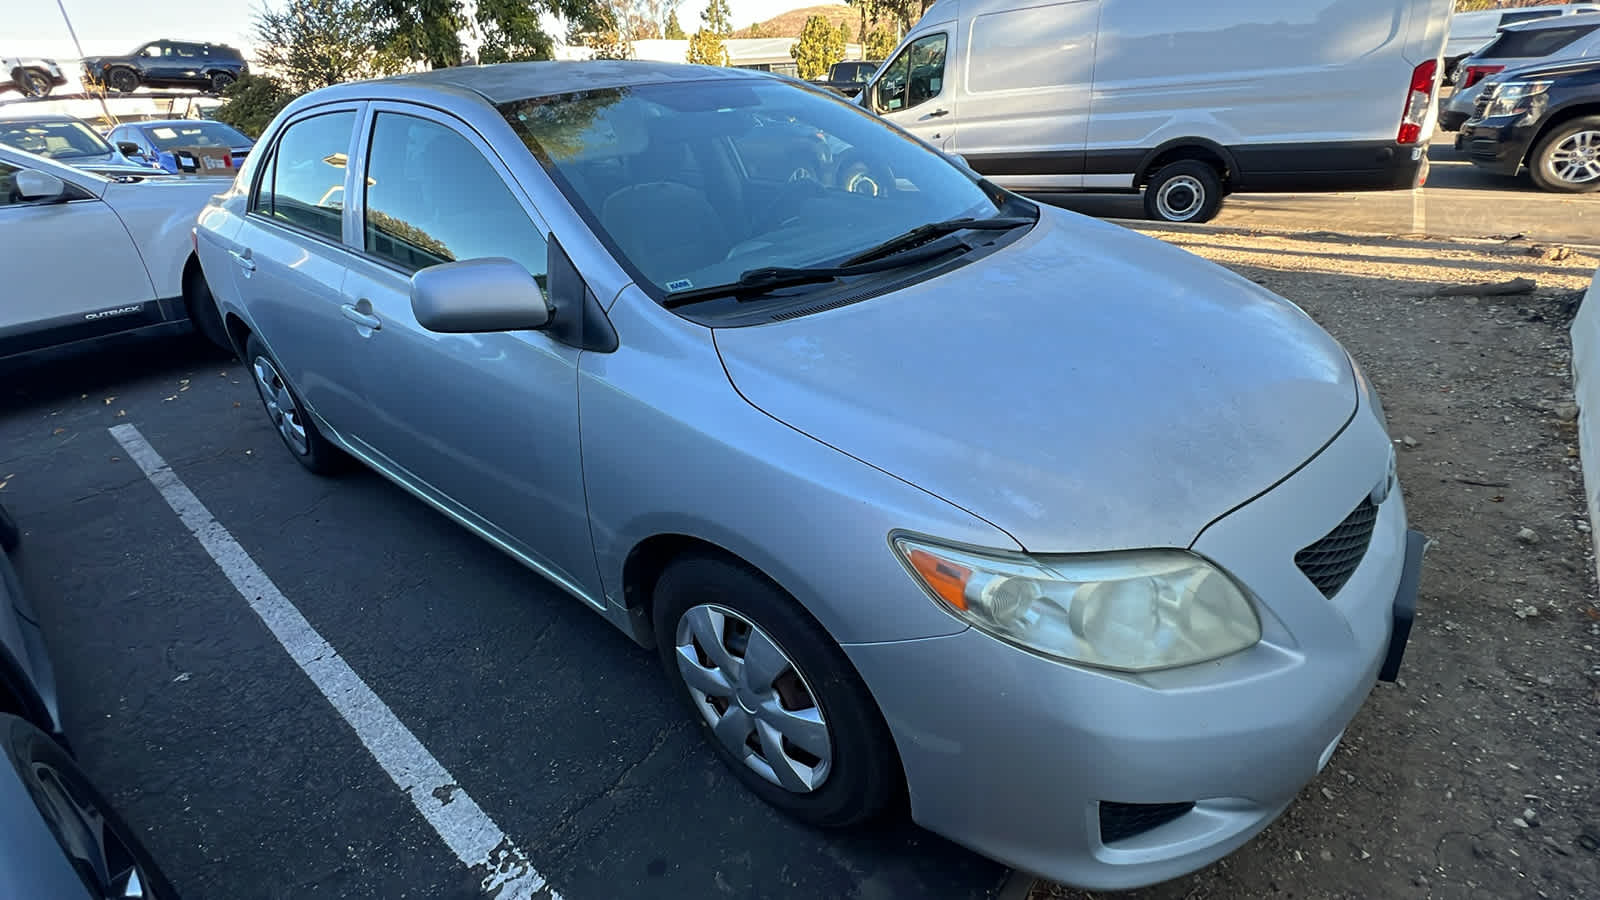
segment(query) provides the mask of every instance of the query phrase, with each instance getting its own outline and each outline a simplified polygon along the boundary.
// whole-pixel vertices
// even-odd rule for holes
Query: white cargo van
[[[1146,191],[1145,206],[1151,218],[1195,222],[1211,219],[1227,192],[1412,188],[1424,175],[1451,0],[1232,0],[1225,4],[1134,0],[936,0],[856,101],[967,163],[998,184],[1020,191]]]

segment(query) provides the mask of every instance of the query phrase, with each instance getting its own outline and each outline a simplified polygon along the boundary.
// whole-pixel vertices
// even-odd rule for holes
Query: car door
[[[929,27],[903,47],[900,52],[880,70],[878,77],[867,90],[867,105],[876,113],[936,147],[948,150],[955,136],[955,106],[953,92],[945,90],[946,58],[951,41],[952,21]]]
[[[99,198],[93,177],[70,178],[64,167],[37,165],[40,170],[64,179],[69,192],[56,200],[27,201],[17,194],[16,175],[30,166],[24,154],[0,154],[0,284],[0,356],[164,320],[147,270],[131,236],[113,210]],[[93,264],[84,265],[84,254],[93,252]]]
[[[349,256],[344,240],[348,158],[361,105],[349,104],[315,107],[296,117],[280,130],[263,164],[257,168],[244,219],[228,250],[235,290],[259,337],[277,359],[279,369],[313,413],[342,437],[359,422],[361,400],[353,354],[361,341],[343,307],[341,292]]]
[[[598,585],[582,478],[577,403],[578,349],[541,332],[436,334],[417,324],[410,301],[410,276],[417,270],[441,263],[488,257],[512,258],[545,285],[547,272],[546,224],[493,150],[470,127],[446,114],[400,104],[372,103],[367,127],[364,193],[359,202],[362,256],[351,263],[342,302],[367,320],[343,323],[358,345],[352,356],[362,370],[367,418],[362,427],[362,450],[398,477],[502,543],[573,585]]]

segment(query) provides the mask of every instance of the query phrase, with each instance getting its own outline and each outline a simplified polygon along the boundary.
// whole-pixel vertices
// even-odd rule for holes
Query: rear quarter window
[[[1558,16],[1561,12],[1555,8],[1547,10],[1530,10],[1507,12],[1502,15],[1499,23],[1501,27],[1521,22]]]
[[[1508,58],[1542,58],[1556,54],[1600,28],[1600,23],[1573,24],[1568,26],[1522,31],[1504,32],[1479,55],[1485,59]]]

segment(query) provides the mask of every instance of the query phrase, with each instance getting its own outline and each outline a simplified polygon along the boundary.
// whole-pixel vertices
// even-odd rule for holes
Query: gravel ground
[[[1577,296],[1596,270],[1595,256],[1544,251],[1522,243],[1466,245],[1414,239],[1151,229],[1149,233],[1227,266],[1298,303],[1350,349],[1380,390],[1400,453],[1399,467],[1411,521],[1434,540],[1426,557],[1419,610],[1399,685],[1378,686],[1328,767],[1280,820],[1234,855],[1203,871],[1122,898],[1447,898],[1600,897],[1600,617],[1572,416],[1567,327]],[[1508,297],[1438,296],[1440,286],[1533,278],[1533,293]],[[1105,896],[1039,883],[1032,900]]]

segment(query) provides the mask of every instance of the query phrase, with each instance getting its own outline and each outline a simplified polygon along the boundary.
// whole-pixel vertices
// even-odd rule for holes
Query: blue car
[[[224,123],[210,120],[172,119],[122,124],[112,130],[108,140],[122,152],[171,173],[182,171],[177,150],[188,148],[226,148],[229,152],[233,169],[237,169],[248,155],[254,143],[250,138]]]

